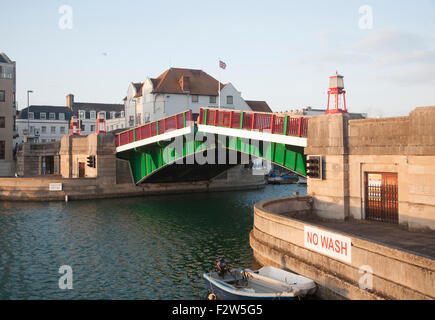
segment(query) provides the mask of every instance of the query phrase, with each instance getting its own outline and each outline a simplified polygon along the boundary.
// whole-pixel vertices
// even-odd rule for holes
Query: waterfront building
[[[259,111],[251,108],[252,105],[257,105],[265,112],[272,112],[265,102],[259,101],[250,101],[251,105],[246,101],[242,98],[241,93],[230,83],[219,85],[219,81],[205,72],[201,70],[177,68],[170,68],[156,78],[147,77],[142,83],[130,83],[127,91],[127,95],[124,99],[126,118],[126,126],[130,127],[152,121],[191,109],[194,115],[198,115],[200,107],[218,107],[219,101],[219,87],[220,89],[220,107],[230,109],[244,110],[248,111],[252,110]]]
[[[291,116],[312,116],[323,115],[326,113],[326,109],[318,108],[314,108],[310,106],[306,107],[297,109],[290,109],[292,110],[281,112]],[[349,114],[354,115],[359,115],[363,117],[363,118],[367,118],[367,113],[358,113],[348,112]]]
[[[59,141],[62,136],[69,134],[69,122],[72,116],[76,116],[80,122],[80,130],[82,135],[86,135],[95,132],[97,116],[98,112],[103,112],[106,120],[107,130],[110,131],[124,128],[125,124],[124,111],[124,104],[91,103],[75,102],[73,94],[68,94],[66,98],[66,106],[33,105],[20,111],[17,121],[17,125],[20,142],[23,141],[25,136],[31,141],[41,143]]]
[[[13,140],[16,133],[15,121],[16,115],[16,63],[9,58],[5,53],[0,53],[0,176],[12,176],[15,170],[14,157],[14,145]]]

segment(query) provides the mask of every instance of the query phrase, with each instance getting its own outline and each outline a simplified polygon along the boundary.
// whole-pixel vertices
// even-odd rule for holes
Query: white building
[[[128,88],[127,95],[124,99],[126,120],[126,126],[130,127],[159,119],[191,109],[194,115],[199,113],[199,107],[218,107],[219,101],[219,81],[201,70],[175,68],[171,68],[156,78],[151,78],[147,77],[143,83],[131,83]],[[220,84],[220,107],[229,109],[248,110],[253,110],[247,102],[242,97],[240,92],[230,83],[226,84]],[[254,110],[257,111],[272,112],[268,106],[266,110]]]
[[[310,116],[325,115],[326,113],[326,109],[313,108],[310,106],[307,107],[298,109],[290,109],[292,110],[281,112],[292,116]],[[362,117],[367,118],[367,113],[355,113],[349,112],[349,114],[354,114],[364,116]]]
[[[97,113],[102,112],[105,114],[107,131],[125,128],[124,105],[120,104],[88,103],[74,102],[74,96],[70,93],[67,97],[67,106],[55,106],[33,105],[28,108],[21,110],[16,122],[19,136],[19,142],[24,141],[27,133],[30,141],[39,143],[59,141],[62,136],[69,134],[69,123],[72,116],[76,116],[80,120],[81,134],[86,135],[95,132],[96,126]]]
[[[10,176],[15,172],[14,151],[14,145],[13,140],[16,134],[15,118],[16,114],[16,102],[15,95],[16,89],[16,65],[15,61],[10,60],[6,54],[0,52],[0,176]]]

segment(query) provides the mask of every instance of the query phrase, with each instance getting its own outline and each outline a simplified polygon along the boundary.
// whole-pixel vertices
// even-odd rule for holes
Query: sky
[[[22,0],[8,1],[0,0],[0,50],[17,63],[17,90],[18,110],[27,106],[26,91],[33,90],[29,104],[66,105],[66,94],[73,93],[77,102],[122,103],[130,82],[142,82],[148,76],[154,79],[170,67],[201,69],[224,83],[232,82],[246,100],[266,100],[274,112],[307,107],[326,108],[329,77],[337,71],[344,76],[347,106],[351,112],[366,112],[371,116],[405,116],[416,107],[435,105],[435,0],[403,1],[380,0],[376,1],[315,1],[311,0],[299,1],[248,1],[236,0],[202,1],[136,0],[122,1],[48,0],[40,1]],[[219,58],[227,64],[227,69],[219,71]]]

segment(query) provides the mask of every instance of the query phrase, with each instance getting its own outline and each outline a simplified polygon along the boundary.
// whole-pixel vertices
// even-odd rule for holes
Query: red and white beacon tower
[[[72,116],[70,122],[69,134],[70,136],[75,135],[81,135],[80,130],[79,123],[76,117],[74,116]]]
[[[344,89],[344,83],[343,79],[344,77],[340,75],[339,75],[337,71],[335,75],[330,77],[330,80],[328,94],[328,103],[327,108],[325,114],[347,113],[346,101],[345,96],[346,91]],[[330,108],[330,99],[331,93],[335,98],[335,108],[331,109]],[[341,104],[340,102],[340,98],[341,94],[343,97],[343,109],[340,109]]]
[[[96,131],[94,131],[98,134],[99,133],[104,133],[108,132],[106,130],[105,113],[103,112],[99,112],[97,118],[96,127]]]

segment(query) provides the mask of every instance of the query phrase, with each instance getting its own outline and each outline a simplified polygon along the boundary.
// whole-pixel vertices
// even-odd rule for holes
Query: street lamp
[[[29,117],[30,110],[29,101],[29,94],[34,92],[32,90],[28,90],[27,93],[27,110],[28,108],[27,112],[28,132],[27,130],[28,134],[28,138],[30,133]]]

